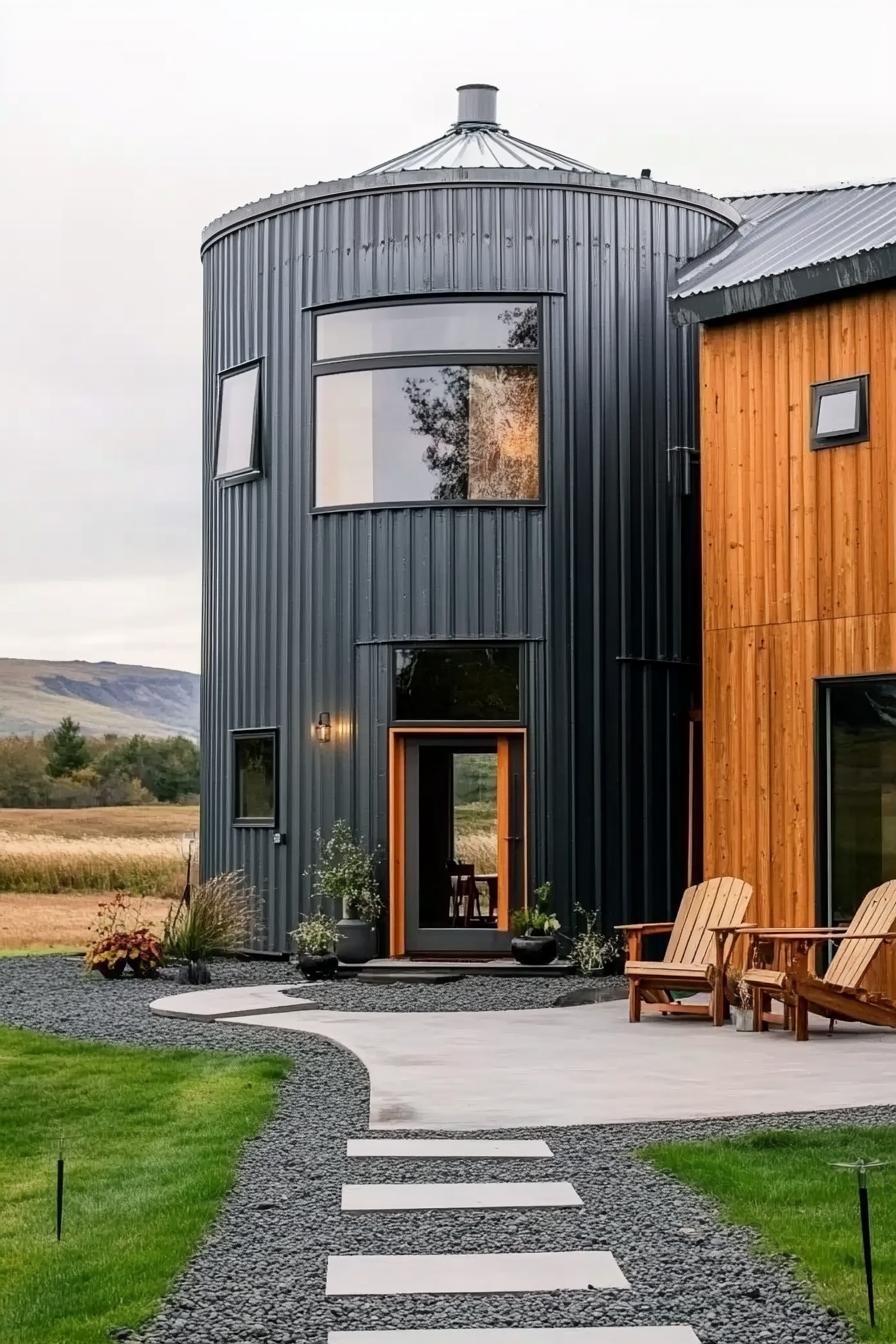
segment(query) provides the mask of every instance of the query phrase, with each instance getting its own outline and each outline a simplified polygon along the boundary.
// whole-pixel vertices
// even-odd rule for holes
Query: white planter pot
[[[742,1008],[735,1006],[731,1006],[731,1014],[736,1030],[742,1032],[753,1031],[753,1008]]]

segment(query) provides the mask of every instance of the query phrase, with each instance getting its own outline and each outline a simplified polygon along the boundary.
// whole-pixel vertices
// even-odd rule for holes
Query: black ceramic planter
[[[512,955],[519,964],[530,966],[540,966],[549,964],[556,959],[558,952],[557,939],[552,935],[528,935],[512,938],[511,944]]]
[[[372,959],[376,954],[376,931],[367,921],[352,919],[341,919],[338,924],[338,935],[337,950],[339,961],[348,964],[362,964]]]
[[[334,954],[319,954],[302,953],[297,960],[301,974],[307,980],[311,981],[335,979],[338,968],[338,957]]]
[[[177,984],[205,985],[211,982],[211,975],[208,965],[200,960],[191,960],[177,970]]]

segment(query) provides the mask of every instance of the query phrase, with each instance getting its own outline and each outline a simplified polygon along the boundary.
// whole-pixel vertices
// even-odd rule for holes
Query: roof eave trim
[[[781,306],[848,289],[877,283],[896,278],[896,242],[853,255],[720,289],[670,297],[669,304],[673,321],[678,325],[685,325],[740,315],[766,308]]]
[[[697,209],[735,227],[742,223],[742,215],[728,203],[703,192],[662,182],[657,179],[643,179],[598,172],[587,172],[550,168],[454,168],[397,170],[381,174],[341,179],[290,190],[238,207],[213,221],[202,230],[200,253],[204,253],[210,245],[239,228],[255,224],[267,218],[339,197],[372,195],[405,190],[424,190],[437,186],[462,187],[490,185],[526,185],[534,187],[548,186],[643,198],[650,198]]]

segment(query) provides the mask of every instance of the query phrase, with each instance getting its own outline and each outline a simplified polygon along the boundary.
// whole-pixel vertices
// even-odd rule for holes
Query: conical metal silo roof
[[[440,138],[364,170],[359,176],[421,169],[480,168],[555,169],[572,172],[596,172],[591,165],[518,138],[499,126],[496,113],[497,87],[485,84],[467,84],[458,87],[459,100],[457,121]]]

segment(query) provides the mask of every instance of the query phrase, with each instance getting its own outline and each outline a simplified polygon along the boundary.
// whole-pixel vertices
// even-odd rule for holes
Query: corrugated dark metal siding
[[[389,641],[486,637],[524,641],[529,738],[530,878],[550,877],[567,918],[574,900],[602,905],[605,921],[668,913],[682,888],[685,846],[683,804],[688,676],[678,667],[619,659],[697,658],[683,642],[682,601],[700,604],[696,573],[682,573],[680,528],[666,478],[667,445],[695,442],[693,332],[670,327],[665,309],[669,276],[686,260],[714,243],[727,226],[695,209],[661,200],[522,184],[515,186],[445,186],[323,201],[241,227],[205,251],[205,494],[203,866],[206,872],[244,866],[266,897],[266,946],[283,949],[306,898],[314,832],[344,814],[369,837],[385,844]],[[545,294],[545,507],[397,507],[311,515],[310,306],[385,296],[499,292]],[[212,482],[212,434],[217,370],[262,355],[264,479],[233,487]],[[269,831],[232,828],[230,730],[255,725],[280,727],[280,822],[288,842],[276,849]],[[310,727],[322,709],[334,715],[334,741],[315,743]]]

